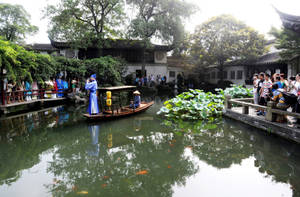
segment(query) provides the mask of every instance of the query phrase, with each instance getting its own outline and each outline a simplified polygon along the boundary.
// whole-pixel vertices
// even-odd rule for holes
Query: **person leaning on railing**
[[[11,81],[7,84],[6,91],[7,89],[6,93],[7,92],[6,94],[7,104],[10,104],[11,102],[12,88],[13,90],[14,84],[13,86],[12,81]]]
[[[300,113],[300,74],[299,72],[296,76],[296,81],[298,82],[298,86],[296,87],[297,89],[297,96],[298,98],[296,104],[296,113]],[[300,124],[300,119],[297,119],[297,124]]]
[[[276,102],[277,103],[276,106],[278,109],[282,109],[285,110],[291,106],[287,104],[284,96],[283,95],[283,90],[278,88],[279,87],[278,84],[273,84],[272,87],[273,91],[274,89],[273,94],[272,101]]]
[[[299,76],[298,75],[295,77],[290,77],[288,85],[288,92],[289,92],[294,95],[297,96],[298,96],[298,91],[300,84],[298,81],[299,80]],[[296,112],[296,109],[297,103],[296,103],[290,107],[292,107],[292,112]]]
[[[24,95],[23,90],[24,92],[24,86],[23,82],[19,81],[18,81],[17,85],[17,89],[18,93],[17,92],[18,96],[18,102],[24,102]]]
[[[282,92],[283,92],[283,89],[279,89],[278,87],[279,87],[278,83],[276,83],[272,85],[273,93],[272,101],[276,102],[276,108],[287,111],[286,110],[290,107],[290,105],[286,103],[286,100]],[[281,115],[279,116],[277,115],[276,121],[282,123],[287,121],[287,119],[286,115]]]

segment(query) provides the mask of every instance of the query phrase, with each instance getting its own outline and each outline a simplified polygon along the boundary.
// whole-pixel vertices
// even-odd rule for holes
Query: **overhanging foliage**
[[[31,51],[27,51],[22,47],[7,41],[1,40],[0,38],[0,69],[5,69],[7,72],[5,77],[9,80],[16,81],[28,80],[29,81],[37,80],[41,85],[46,80],[50,79],[50,77],[56,77],[56,75],[62,71],[68,72],[67,73],[68,78],[77,78],[81,79],[89,77],[90,74],[96,73],[101,84],[106,84],[113,85],[123,82],[121,77],[126,67],[124,60],[107,56],[89,60],[70,59],[68,58],[35,53]]]

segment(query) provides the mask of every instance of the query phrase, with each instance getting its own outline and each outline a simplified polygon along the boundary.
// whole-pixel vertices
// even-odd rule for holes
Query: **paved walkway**
[[[52,98],[48,99],[37,99],[29,101],[20,102],[16,102],[4,105],[0,105],[0,109],[3,109],[13,107],[24,105],[28,105],[33,103],[42,102],[46,102],[59,101],[66,100],[66,98]]]

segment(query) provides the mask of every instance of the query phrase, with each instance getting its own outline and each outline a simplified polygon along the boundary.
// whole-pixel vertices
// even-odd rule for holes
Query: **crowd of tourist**
[[[78,80],[74,79],[72,81],[68,80],[67,82],[66,78],[63,78],[63,75],[58,75],[58,78],[52,78],[42,83],[38,83],[37,81],[30,83],[29,80],[23,80],[25,81],[18,80],[15,82],[11,81],[4,81],[3,87],[4,95],[3,93],[4,101],[8,104],[15,102],[21,102],[34,100],[41,99],[59,98],[63,97],[70,87],[72,88],[72,92],[78,91]]]
[[[155,77],[152,73],[151,75],[142,77],[138,77],[138,75],[135,79],[135,85],[138,86],[145,86],[152,87],[156,85],[156,84],[165,85],[166,85],[167,81],[167,77],[165,76],[157,75],[155,79]]]
[[[271,76],[266,73],[262,73],[258,74],[255,74],[253,78],[254,92],[254,103],[257,104],[266,106],[268,101],[274,101],[276,104],[276,108],[286,110],[291,107],[293,112],[300,113],[300,105],[297,100],[298,95],[300,99],[300,73],[295,77],[290,77],[288,81],[285,77],[285,74],[281,73],[281,74],[276,73]],[[265,115],[264,110],[258,110],[257,113],[258,116]]]

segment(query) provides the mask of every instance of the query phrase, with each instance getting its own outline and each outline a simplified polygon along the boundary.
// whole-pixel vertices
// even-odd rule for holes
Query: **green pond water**
[[[87,123],[80,113],[85,112],[85,107],[73,107],[61,106],[27,114],[3,118],[0,121],[0,197],[26,196],[31,197],[81,196],[128,197],[134,196],[141,197],[147,196],[152,197],[192,197],[196,196],[211,197],[259,197],[283,197],[300,196],[300,146],[227,119],[221,119],[212,124],[207,124],[203,122],[170,122],[156,115],[163,102],[157,97],[156,104],[145,113],[113,121],[93,123]]]

